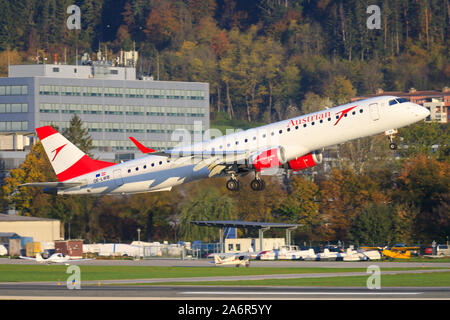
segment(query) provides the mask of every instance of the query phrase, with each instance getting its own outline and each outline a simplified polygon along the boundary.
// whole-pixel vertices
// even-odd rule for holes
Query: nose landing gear
[[[385,134],[388,138],[390,143],[389,146],[390,149],[392,150],[396,150],[398,147],[396,143],[394,141],[395,136],[398,132],[398,130],[394,129],[393,129],[386,131]]]

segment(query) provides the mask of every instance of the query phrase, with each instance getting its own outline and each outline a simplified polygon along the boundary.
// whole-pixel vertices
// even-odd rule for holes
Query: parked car
[[[450,256],[450,250],[448,246],[446,245],[437,245],[436,248],[436,255],[446,256]],[[424,253],[429,255],[433,254],[433,248],[431,247],[427,247]]]

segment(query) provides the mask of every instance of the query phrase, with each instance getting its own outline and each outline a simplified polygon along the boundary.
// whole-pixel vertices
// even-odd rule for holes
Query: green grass
[[[218,276],[235,276],[256,275],[279,274],[325,273],[346,272],[366,272],[366,268],[262,268],[235,268],[231,267],[227,268],[219,267],[157,267],[153,266],[149,267],[145,266],[80,266],[82,281],[99,280],[138,279],[167,278]],[[67,266],[63,265],[0,265],[0,282],[17,282],[40,281],[63,281],[67,279],[70,274],[66,274]],[[381,268],[382,271],[395,270],[416,270],[424,268]]]
[[[135,284],[138,285],[182,285],[187,286],[192,285],[215,286],[285,286],[326,287],[366,287],[366,283],[369,275],[367,276],[330,277],[320,278],[296,279],[278,279],[256,280],[229,281],[193,282],[169,282],[150,284]],[[450,286],[450,272],[439,272],[439,273],[413,274],[381,275],[381,287],[443,287]]]

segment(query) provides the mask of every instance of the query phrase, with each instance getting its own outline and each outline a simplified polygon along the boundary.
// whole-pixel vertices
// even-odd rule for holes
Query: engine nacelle
[[[322,153],[320,153],[312,152],[308,154],[297,158],[288,162],[288,167],[294,171],[298,171],[315,166],[318,164],[322,163],[323,158]]]
[[[255,155],[250,157],[249,163],[252,164],[256,171],[260,171],[265,169],[282,166],[286,161],[286,157],[284,149],[281,147],[273,148],[259,153]]]

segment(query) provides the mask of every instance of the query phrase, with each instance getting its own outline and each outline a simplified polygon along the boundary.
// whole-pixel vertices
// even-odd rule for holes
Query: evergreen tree
[[[382,204],[371,203],[362,208],[351,225],[350,232],[352,239],[361,245],[378,245],[393,244],[399,240],[397,231],[400,221],[394,209],[386,205]]]
[[[71,119],[70,123],[68,128],[63,130],[63,135],[70,141],[77,146],[80,150],[89,155],[89,153],[93,147],[92,143],[92,139],[88,133],[88,129],[84,127],[81,119],[75,114]]]

